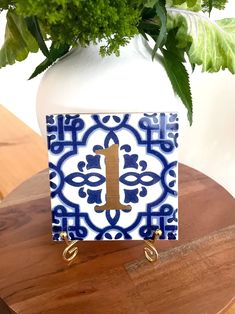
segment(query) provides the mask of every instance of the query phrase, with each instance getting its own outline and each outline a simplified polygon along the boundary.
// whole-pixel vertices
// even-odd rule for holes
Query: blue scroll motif
[[[83,238],[87,236],[87,229],[81,226],[80,227],[79,216],[79,210],[78,206],[75,206],[73,212],[69,212],[67,211],[65,206],[59,205],[58,205],[53,208],[52,213],[52,218],[54,223],[53,230],[53,234],[54,240],[59,240],[60,234],[62,231],[66,231],[68,235],[68,236],[71,240],[76,239],[83,240]],[[68,225],[68,219],[72,219],[73,221],[73,225]]]
[[[139,238],[149,239],[155,230],[159,228],[163,231],[160,239],[166,239],[173,240],[177,238],[178,223],[177,218],[177,209],[167,202],[169,197],[177,198],[176,173],[177,161],[168,158],[178,146],[178,116],[174,113],[157,113],[153,114],[138,114],[138,128],[129,122],[132,114],[89,115],[90,119],[88,126],[85,115],[50,115],[46,116],[48,140],[48,148],[51,155],[58,157],[56,162],[51,160],[49,164],[50,178],[51,198],[58,200],[56,205],[52,208],[53,228],[53,240],[60,240],[60,231],[66,231],[71,239],[85,240],[92,230],[95,240],[108,239],[106,240],[132,239],[132,232],[138,228]],[[119,180],[123,188],[124,202],[131,205],[133,209],[123,210],[96,210],[95,206],[105,201],[103,192],[106,180],[104,175],[100,173],[101,165],[101,156],[94,153],[99,149],[104,149],[113,144],[119,144],[123,168]],[[65,195],[64,186],[70,186],[77,190],[77,195],[88,204],[94,204],[93,209],[98,215],[105,216],[107,226],[100,228],[96,222],[91,219],[91,215],[72,199]],[[132,211],[137,207],[141,199],[146,200],[145,207],[136,216],[135,221],[125,228],[120,225],[120,219]],[[158,173],[154,172],[146,160],[135,151],[135,146],[144,147],[147,155],[152,157],[162,165],[162,170]],[[70,173],[64,173],[63,166],[72,156],[78,156],[77,168]],[[79,156],[80,149],[87,146],[88,141],[93,136],[95,145],[91,151],[87,151],[87,155],[81,160]],[[162,191],[156,195],[155,199],[149,202],[148,197],[149,193],[148,188],[160,186]],[[120,137],[122,130],[128,131],[134,139],[135,145],[131,145]],[[96,131],[102,131],[105,135],[102,142],[95,138]]]

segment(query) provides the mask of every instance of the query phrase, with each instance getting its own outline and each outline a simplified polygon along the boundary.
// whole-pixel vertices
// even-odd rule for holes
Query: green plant
[[[188,110],[188,118],[192,124],[192,101],[188,74],[184,65],[186,55],[194,70],[195,65],[201,65],[203,71],[214,72],[227,68],[235,74],[235,19],[225,19],[215,22],[211,21],[209,17],[210,13],[213,8],[223,9],[228,0],[49,0],[0,0],[0,11],[7,10],[7,20],[5,32],[5,41],[0,51],[0,67],[24,60],[30,52],[36,52],[40,49],[45,56],[45,60],[36,68],[30,78],[34,77],[50,66],[58,59],[63,56],[73,47],[79,45],[83,47],[103,40],[107,43],[100,48],[100,55],[105,56],[113,53],[118,56],[120,46],[125,46],[134,35],[141,34],[147,41],[150,37],[154,40],[155,45],[152,50],[152,58],[158,51],[163,57],[163,63],[174,89]]]

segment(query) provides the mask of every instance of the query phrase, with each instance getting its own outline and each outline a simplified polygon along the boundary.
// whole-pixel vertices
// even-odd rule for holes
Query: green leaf
[[[209,15],[211,13],[213,6],[213,0],[208,0],[208,7]]]
[[[210,13],[212,9],[212,8],[216,8],[217,9],[222,10],[224,9],[226,4],[229,1],[227,0],[203,0],[202,7],[204,11],[208,11]]]
[[[171,82],[173,88],[175,92],[180,98],[187,109],[188,111],[188,119],[190,123],[191,126],[192,122],[192,115],[193,109],[192,100],[190,86],[189,77],[187,71],[185,67],[175,54],[165,49],[161,49],[164,58],[163,61],[166,71]]]
[[[190,8],[196,5],[197,4],[197,0],[187,0],[187,4],[189,8]]]
[[[174,5],[180,5],[184,3],[186,3],[189,8],[195,5],[196,5],[197,1],[198,0],[173,0],[172,3]]]
[[[201,0],[166,0],[167,7],[175,7],[181,9],[196,11],[200,11],[201,9]]]
[[[209,19],[205,14],[200,14],[195,12],[172,8],[168,8],[168,30],[179,28],[176,35],[177,45],[178,48],[186,49],[189,59],[192,64],[202,65],[202,70],[209,72],[216,72],[222,69],[228,68],[231,73],[235,74],[235,19],[225,19],[214,22]]]
[[[154,47],[152,53],[152,57],[153,59],[158,49],[162,47],[165,44],[167,36],[167,14],[165,6],[165,1],[163,0],[159,0],[156,4],[156,12],[161,22],[160,31],[158,36]]]
[[[37,66],[32,74],[29,78],[29,80],[30,80],[43,72],[49,67],[53,64],[53,61],[52,61],[47,58],[44,61]]]
[[[65,55],[69,50],[70,46],[66,44],[62,45],[58,46],[60,47],[55,47],[54,43],[53,45],[52,43],[49,53],[48,58],[45,59],[42,63],[38,65],[30,77],[29,80],[35,77],[40,74],[44,71],[50,66],[58,59]]]
[[[158,1],[159,0],[146,0],[144,4],[144,7],[147,8],[153,8],[156,4]]]
[[[31,17],[26,17],[25,19],[28,29],[31,33],[37,42],[39,47],[43,54],[47,57],[49,56],[49,51],[46,45],[41,32],[38,22],[37,18],[34,16],[29,16]]]
[[[160,31],[160,30],[159,26],[155,23],[147,20],[148,21],[141,21],[141,23],[139,23],[138,29],[141,34],[143,35],[146,40],[148,40],[148,38],[146,37],[146,33],[147,34],[153,38],[156,42]]]
[[[6,10],[12,5],[14,5],[14,1],[8,0],[0,0],[0,13],[2,10]]]
[[[38,52],[38,45],[34,38],[28,30],[24,19],[16,14],[13,10],[9,10],[7,14],[7,20],[5,32],[5,40],[3,45],[0,51],[0,68],[5,66],[9,64],[13,64],[17,61],[21,61],[27,58],[29,52]]]
[[[180,5],[185,2],[188,2],[185,0],[173,0],[172,3],[172,5]]]
[[[184,49],[178,48],[177,45],[176,36],[177,30],[175,29],[173,29],[168,32],[167,40],[165,46],[167,50],[177,55],[177,57],[181,62],[185,62],[185,58],[184,56],[185,52]]]

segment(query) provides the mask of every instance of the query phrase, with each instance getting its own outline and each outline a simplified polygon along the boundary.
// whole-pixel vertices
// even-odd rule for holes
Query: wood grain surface
[[[21,183],[43,169],[48,166],[47,157],[47,153],[46,146],[42,138],[10,112],[2,106],[0,104],[0,200],[4,198],[4,197]]]
[[[51,239],[51,219],[47,171],[43,171],[24,183],[3,201],[0,208],[0,297],[4,299],[12,309],[18,313],[27,314],[45,313],[50,314],[86,314],[100,313],[109,314],[143,314],[156,313],[171,314],[200,314],[231,313],[235,291],[235,199],[214,181],[202,174],[188,167],[180,165],[179,200],[179,241],[157,241],[156,245],[160,254],[160,260],[153,265],[144,258],[143,249],[144,245],[142,241],[107,241],[79,242],[79,258],[69,266],[62,260],[63,243],[53,243]]]

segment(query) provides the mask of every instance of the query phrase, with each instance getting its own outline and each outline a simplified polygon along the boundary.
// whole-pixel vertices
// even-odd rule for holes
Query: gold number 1
[[[98,206],[100,205],[95,206],[96,211],[97,210],[111,210],[113,209],[118,210],[127,209],[131,209],[131,205],[125,205],[121,204],[119,198],[120,198],[119,191],[119,163],[118,148],[119,148],[118,144],[113,144],[113,145],[105,149],[96,150],[95,153],[98,154],[103,155],[105,156],[106,174],[106,202],[104,205]]]

